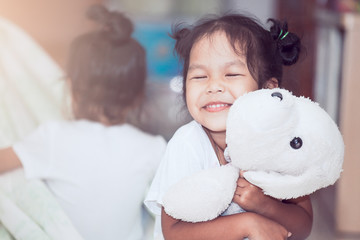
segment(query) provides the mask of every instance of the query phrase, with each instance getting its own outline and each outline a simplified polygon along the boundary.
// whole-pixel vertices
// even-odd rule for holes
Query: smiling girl
[[[225,216],[221,216],[211,221],[196,223],[184,222],[171,217],[162,209],[162,198],[168,189],[183,178],[204,169],[227,164],[224,157],[226,129],[226,122],[229,109],[236,99],[246,93],[262,88],[272,88],[280,86],[283,65],[291,65],[297,61],[300,50],[300,40],[296,35],[287,31],[287,25],[274,20],[270,20],[273,24],[269,31],[263,28],[256,20],[239,14],[235,14],[201,20],[192,26],[175,28],[173,36],[176,40],[175,49],[184,63],[183,74],[183,92],[187,108],[194,120],[178,129],[170,141],[145,202],[148,207],[157,217],[157,223],[155,227],[155,239],[163,239],[222,239],[276,239],[304,239],[309,235],[312,223],[312,211],[310,199],[308,196],[286,202],[274,199],[263,194],[262,190],[240,177],[233,200],[248,212]]]

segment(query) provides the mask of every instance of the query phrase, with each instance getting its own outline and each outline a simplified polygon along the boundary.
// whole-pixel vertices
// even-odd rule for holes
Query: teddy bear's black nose
[[[273,97],[277,97],[281,100],[279,101],[283,100],[283,97],[281,93],[279,92],[274,92],[270,95]]]

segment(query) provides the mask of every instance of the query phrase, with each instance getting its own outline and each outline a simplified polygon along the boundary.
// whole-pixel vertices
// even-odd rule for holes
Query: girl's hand
[[[313,216],[311,202],[309,196],[300,197],[295,199],[291,199],[286,201],[282,201],[271,197],[264,194],[261,189],[254,185],[253,185],[243,178],[243,172],[241,172],[237,182],[237,188],[233,197],[233,201],[250,213],[258,214],[257,216],[263,217],[272,222],[272,224],[278,223],[285,227],[292,233],[292,239],[304,239],[308,237],[311,231]],[[271,229],[265,231],[267,225],[263,224],[264,228],[252,229],[256,232],[252,232],[252,234],[266,234],[272,231]],[[249,239],[271,239],[271,235],[269,238],[254,237],[257,235],[249,235],[253,237]],[[273,230],[280,234],[282,236],[281,230],[273,228]]]
[[[249,233],[248,237],[250,240],[254,239],[259,240],[284,240],[289,238],[292,234],[284,227],[278,223],[267,218],[257,214],[253,214],[250,221],[249,222],[250,225],[248,225]]]
[[[264,194],[262,190],[258,187],[252,184],[246,180],[243,176],[243,171],[240,171],[240,175],[237,182],[237,186],[236,190],[234,194],[233,201],[243,208],[244,210],[254,212],[261,214],[269,208],[267,207],[271,207],[271,204],[278,200]]]

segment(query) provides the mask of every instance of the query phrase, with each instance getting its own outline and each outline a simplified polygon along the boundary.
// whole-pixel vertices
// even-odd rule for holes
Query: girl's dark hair
[[[132,106],[143,96],[146,76],[146,67],[145,50],[138,42],[131,37],[133,30],[133,24],[129,19],[119,12],[111,12],[101,5],[95,5],[90,7],[87,13],[89,18],[96,21],[102,25],[102,29],[92,32],[86,33],[78,37],[72,42],[67,67],[67,74],[71,82],[71,88],[74,105],[73,103],[74,114],[76,119],[86,119],[94,121],[99,121],[105,117],[106,121],[111,125],[124,122],[126,113],[130,106]]]
[[[227,36],[235,52],[245,54],[249,70],[254,79],[258,82],[259,88],[263,87],[265,82],[273,77],[277,79],[280,86],[282,78],[282,65],[291,65],[295,63],[299,56],[301,48],[300,40],[298,36],[288,31],[288,27],[286,22],[282,22],[272,19],[267,20],[273,24],[269,31],[263,28],[257,19],[240,14],[227,14],[222,16],[211,16],[203,18],[194,24],[185,26],[181,23],[173,26],[171,37],[176,40],[175,46],[175,50],[180,59],[183,63],[183,94],[185,100],[186,90],[186,80],[189,64],[190,52],[194,44],[200,39],[205,36],[210,37],[214,33],[218,31],[223,31]]]

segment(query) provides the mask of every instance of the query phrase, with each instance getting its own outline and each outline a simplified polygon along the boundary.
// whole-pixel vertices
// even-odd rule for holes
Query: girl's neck
[[[220,148],[223,152],[226,147],[226,140],[225,142],[226,134],[225,136],[226,132],[225,131],[223,132],[215,132],[209,131],[209,133],[212,138],[219,148]]]
[[[226,140],[225,142],[226,137],[226,133],[225,131],[219,132],[215,132],[203,127],[203,128],[207,134],[213,147],[219,161],[220,165],[224,165],[228,162],[225,159],[224,154],[224,150],[226,147]]]

